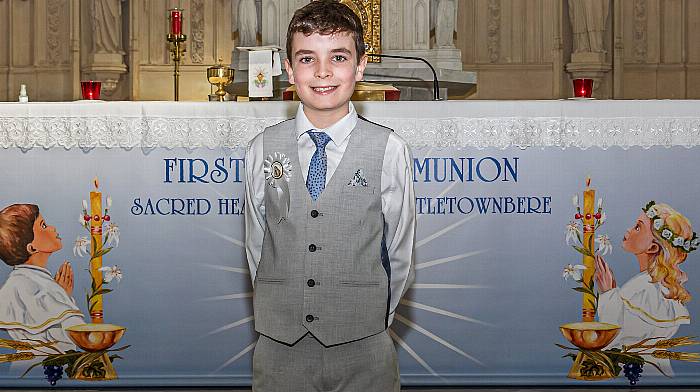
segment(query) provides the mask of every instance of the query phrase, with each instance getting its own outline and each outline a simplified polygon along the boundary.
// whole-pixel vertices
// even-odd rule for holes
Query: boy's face
[[[41,214],[39,214],[33,225],[34,240],[27,246],[32,248],[29,253],[41,252],[39,253],[52,253],[62,249],[62,244],[61,239],[54,226],[48,226]]]
[[[323,35],[316,33],[307,36],[300,32],[296,32],[292,39],[292,51],[285,63],[290,83],[296,85],[297,93],[304,106],[305,113],[313,123],[314,116],[321,116],[338,120],[348,113],[348,103],[354,91],[355,82],[362,80],[368,57],[363,56],[358,65],[355,44],[351,34],[343,32],[330,35]]]

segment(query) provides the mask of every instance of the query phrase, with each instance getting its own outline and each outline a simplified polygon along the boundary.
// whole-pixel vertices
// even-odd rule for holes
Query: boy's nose
[[[331,75],[331,73],[329,67],[325,65],[321,64],[317,67],[315,76],[318,78],[325,78]]]

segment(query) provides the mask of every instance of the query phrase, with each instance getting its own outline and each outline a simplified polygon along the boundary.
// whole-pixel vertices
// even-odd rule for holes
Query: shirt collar
[[[358,116],[353,104],[349,101],[349,113],[342,118],[336,123],[325,129],[318,129],[309,121],[304,112],[302,103],[299,104],[295,121],[295,125],[297,133],[297,139],[310,130],[316,130],[324,132],[329,135],[333,142],[338,145],[348,137],[357,124]]]
[[[29,269],[38,271],[46,274],[50,276],[52,276],[51,275],[50,271],[45,268],[33,265],[27,264],[20,264],[22,265],[17,265],[13,267],[14,270],[23,269]]]

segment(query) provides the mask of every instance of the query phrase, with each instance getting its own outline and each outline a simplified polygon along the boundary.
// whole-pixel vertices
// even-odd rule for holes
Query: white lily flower
[[[119,235],[120,233],[119,228],[116,224],[112,223],[109,223],[105,229],[106,241],[105,243],[107,247],[113,244],[114,244],[114,247],[117,247],[119,243]]]
[[[572,203],[576,209],[577,208],[579,207],[579,201],[578,194],[575,194],[572,199]]]
[[[111,196],[108,195],[106,199],[106,209],[110,209],[112,205],[112,200]]]
[[[84,214],[80,214],[79,217],[79,221],[80,225],[86,228],[87,228],[88,224],[88,222],[86,222],[84,218]]]
[[[597,253],[600,253],[601,255],[605,255],[611,252],[613,247],[611,242],[608,236],[606,235],[599,235],[596,239],[595,241],[598,245],[597,249]]]
[[[107,266],[99,268],[99,271],[104,272],[104,280],[106,283],[110,283],[115,277],[118,282],[123,278],[122,271],[118,268],[117,264],[113,266]]]
[[[602,212],[601,214],[601,218],[599,220],[599,224],[601,224],[601,225],[605,222],[607,217],[605,212]]]
[[[602,198],[598,198],[597,205],[597,209],[600,210],[602,206]]]
[[[578,235],[580,235],[580,229],[577,223],[578,222],[576,222],[572,220],[566,227],[566,241],[567,245],[569,245],[573,242],[578,242]]]
[[[88,247],[90,243],[90,239],[88,237],[84,237],[78,236],[74,244],[73,252],[75,256],[82,257],[89,254]]]
[[[576,265],[568,264],[563,271],[562,276],[566,281],[570,277],[577,282],[581,282],[583,278],[583,271],[587,269],[587,267],[583,265]]]

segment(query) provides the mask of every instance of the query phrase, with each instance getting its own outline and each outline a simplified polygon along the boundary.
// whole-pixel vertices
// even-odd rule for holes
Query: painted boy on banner
[[[32,204],[13,204],[0,210],[0,258],[13,269],[0,291],[0,329],[5,329],[13,340],[32,342],[55,342],[54,346],[63,352],[77,349],[65,332],[66,327],[85,323],[72,295],[74,282],[71,264],[67,261],[61,264],[57,273],[53,277],[47,267],[48,261],[51,254],[62,249],[62,241],[54,226],[48,225],[37,206]]]

